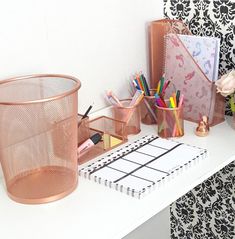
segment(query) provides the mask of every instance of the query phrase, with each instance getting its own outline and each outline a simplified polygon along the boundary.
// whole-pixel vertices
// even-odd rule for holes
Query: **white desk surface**
[[[51,238],[62,239],[68,238],[69,239],[120,239],[136,228],[166,207],[178,198],[231,162],[235,159],[235,130],[230,127],[227,121],[211,128],[209,136],[202,138],[195,136],[194,131],[196,124],[185,121],[185,136],[176,140],[208,149],[209,157],[203,161],[184,172],[158,189],[152,192],[142,199],[136,199],[88,180],[80,178],[78,187],[73,193],[61,200],[47,204],[37,205],[25,205],[17,203],[8,198],[2,177],[0,179],[0,237],[6,239],[13,239],[17,238],[28,239],[47,239]],[[141,134],[130,137],[129,142],[144,135],[149,134],[156,133],[156,126],[143,126]]]

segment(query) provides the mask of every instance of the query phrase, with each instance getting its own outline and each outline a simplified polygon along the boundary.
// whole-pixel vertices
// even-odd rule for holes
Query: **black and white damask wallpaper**
[[[170,208],[171,216],[171,238],[174,239],[235,239],[235,162],[233,162],[196,187],[172,204]]]
[[[193,35],[220,37],[221,41],[220,54],[220,59],[219,74],[220,76],[235,68],[235,4],[235,0],[164,0],[164,14],[166,18],[182,20],[189,28]],[[226,114],[231,114],[229,107],[227,102],[226,109]]]
[[[170,208],[171,216],[171,239],[235,239],[235,162],[233,162],[199,185],[172,204]],[[189,28],[194,35],[209,36],[219,37],[221,40],[219,73],[220,76],[235,68],[235,0],[164,0],[164,14],[166,18],[182,20]],[[227,103],[226,110],[226,114],[231,114]]]

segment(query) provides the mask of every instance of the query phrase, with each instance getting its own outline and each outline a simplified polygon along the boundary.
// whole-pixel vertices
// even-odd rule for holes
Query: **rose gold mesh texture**
[[[137,134],[141,131],[140,126],[140,119],[141,121],[140,110],[139,105],[133,106],[129,106],[131,101],[132,100],[129,99],[125,100],[121,100],[121,102],[123,106],[113,106],[113,118],[119,121],[125,122],[125,124],[124,133],[126,137],[129,135],[133,134]],[[121,129],[119,124],[115,124],[116,128],[115,129],[117,134],[121,134],[120,130],[122,131],[123,129],[121,125]]]
[[[191,34],[189,30],[185,26],[183,22],[176,20],[165,19],[161,19],[161,20],[154,21],[150,23],[149,28],[149,49],[150,55],[149,53],[150,59],[150,84],[151,88],[157,88],[157,85],[160,79],[163,75],[164,71],[165,45],[164,37],[172,28],[176,33],[181,34]]]
[[[72,77],[57,75],[36,75],[7,80],[0,83],[0,158],[8,193],[11,198],[19,202],[26,203],[42,203],[52,201],[60,198],[71,192],[77,184],[77,91],[80,87],[80,82]]]

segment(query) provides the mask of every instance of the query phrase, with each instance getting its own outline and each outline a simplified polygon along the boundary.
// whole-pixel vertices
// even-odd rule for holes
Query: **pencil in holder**
[[[137,134],[141,131],[140,126],[140,118],[141,118],[140,114],[140,110],[139,105],[130,106],[131,99],[127,99],[125,100],[121,100],[122,106],[113,106],[113,117],[117,120],[121,121],[125,123],[125,133],[123,133],[127,136],[131,134]],[[116,133],[121,134],[119,133],[121,129],[120,126],[116,125]]]
[[[145,96],[140,105],[141,118],[141,122],[148,125],[155,124],[157,123],[156,111],[155,102],[155,98],[154,93],[155,95],[156,90],[152,89],[150,89],[150,96]]]
[[[184,135],[184,128],[183,111],[183,107],[171,108],[161,107],[156,105],[157,109],[157,117],[158,127],[157,131],[159,136],[163,138],[178,137],[180,137]]]

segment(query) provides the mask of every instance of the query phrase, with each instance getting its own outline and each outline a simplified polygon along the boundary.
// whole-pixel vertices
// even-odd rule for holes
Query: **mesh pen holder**
[[[32,204],[50,202],[66,196],[76,188],[78,179],[77,172],[77,92],[81,85],[79,80],[71,76],[49,74],[45,75],[36,75],[26,76],[0,81],[0,158],[7,189],[9,197],[18,202]]]
[[[137,134],[141,131],[140,127],[140,123],[141,119],[140,112],[139,103],[138,105],[130,106],[131,99],[123,99],[125,100],[120,100],[123,106],[113,106],[113,118],[119,121],[125,122],[125,128],[124,130],[126,138],[129,135],[133,134]],[[122,132],[122,125],[121,128],[119,124],[117,124],[116,127],[116,133],[119,134],[120,134],[120,129]]]
[[[154,89],[150,89],[150,96],[144,96],[144,98],[140,104],[141,120],[141,122],[148,125],[155,124],[157,123],[156,111],[155,102],[156,100],[154,95],[156,92],[156,90]]]

